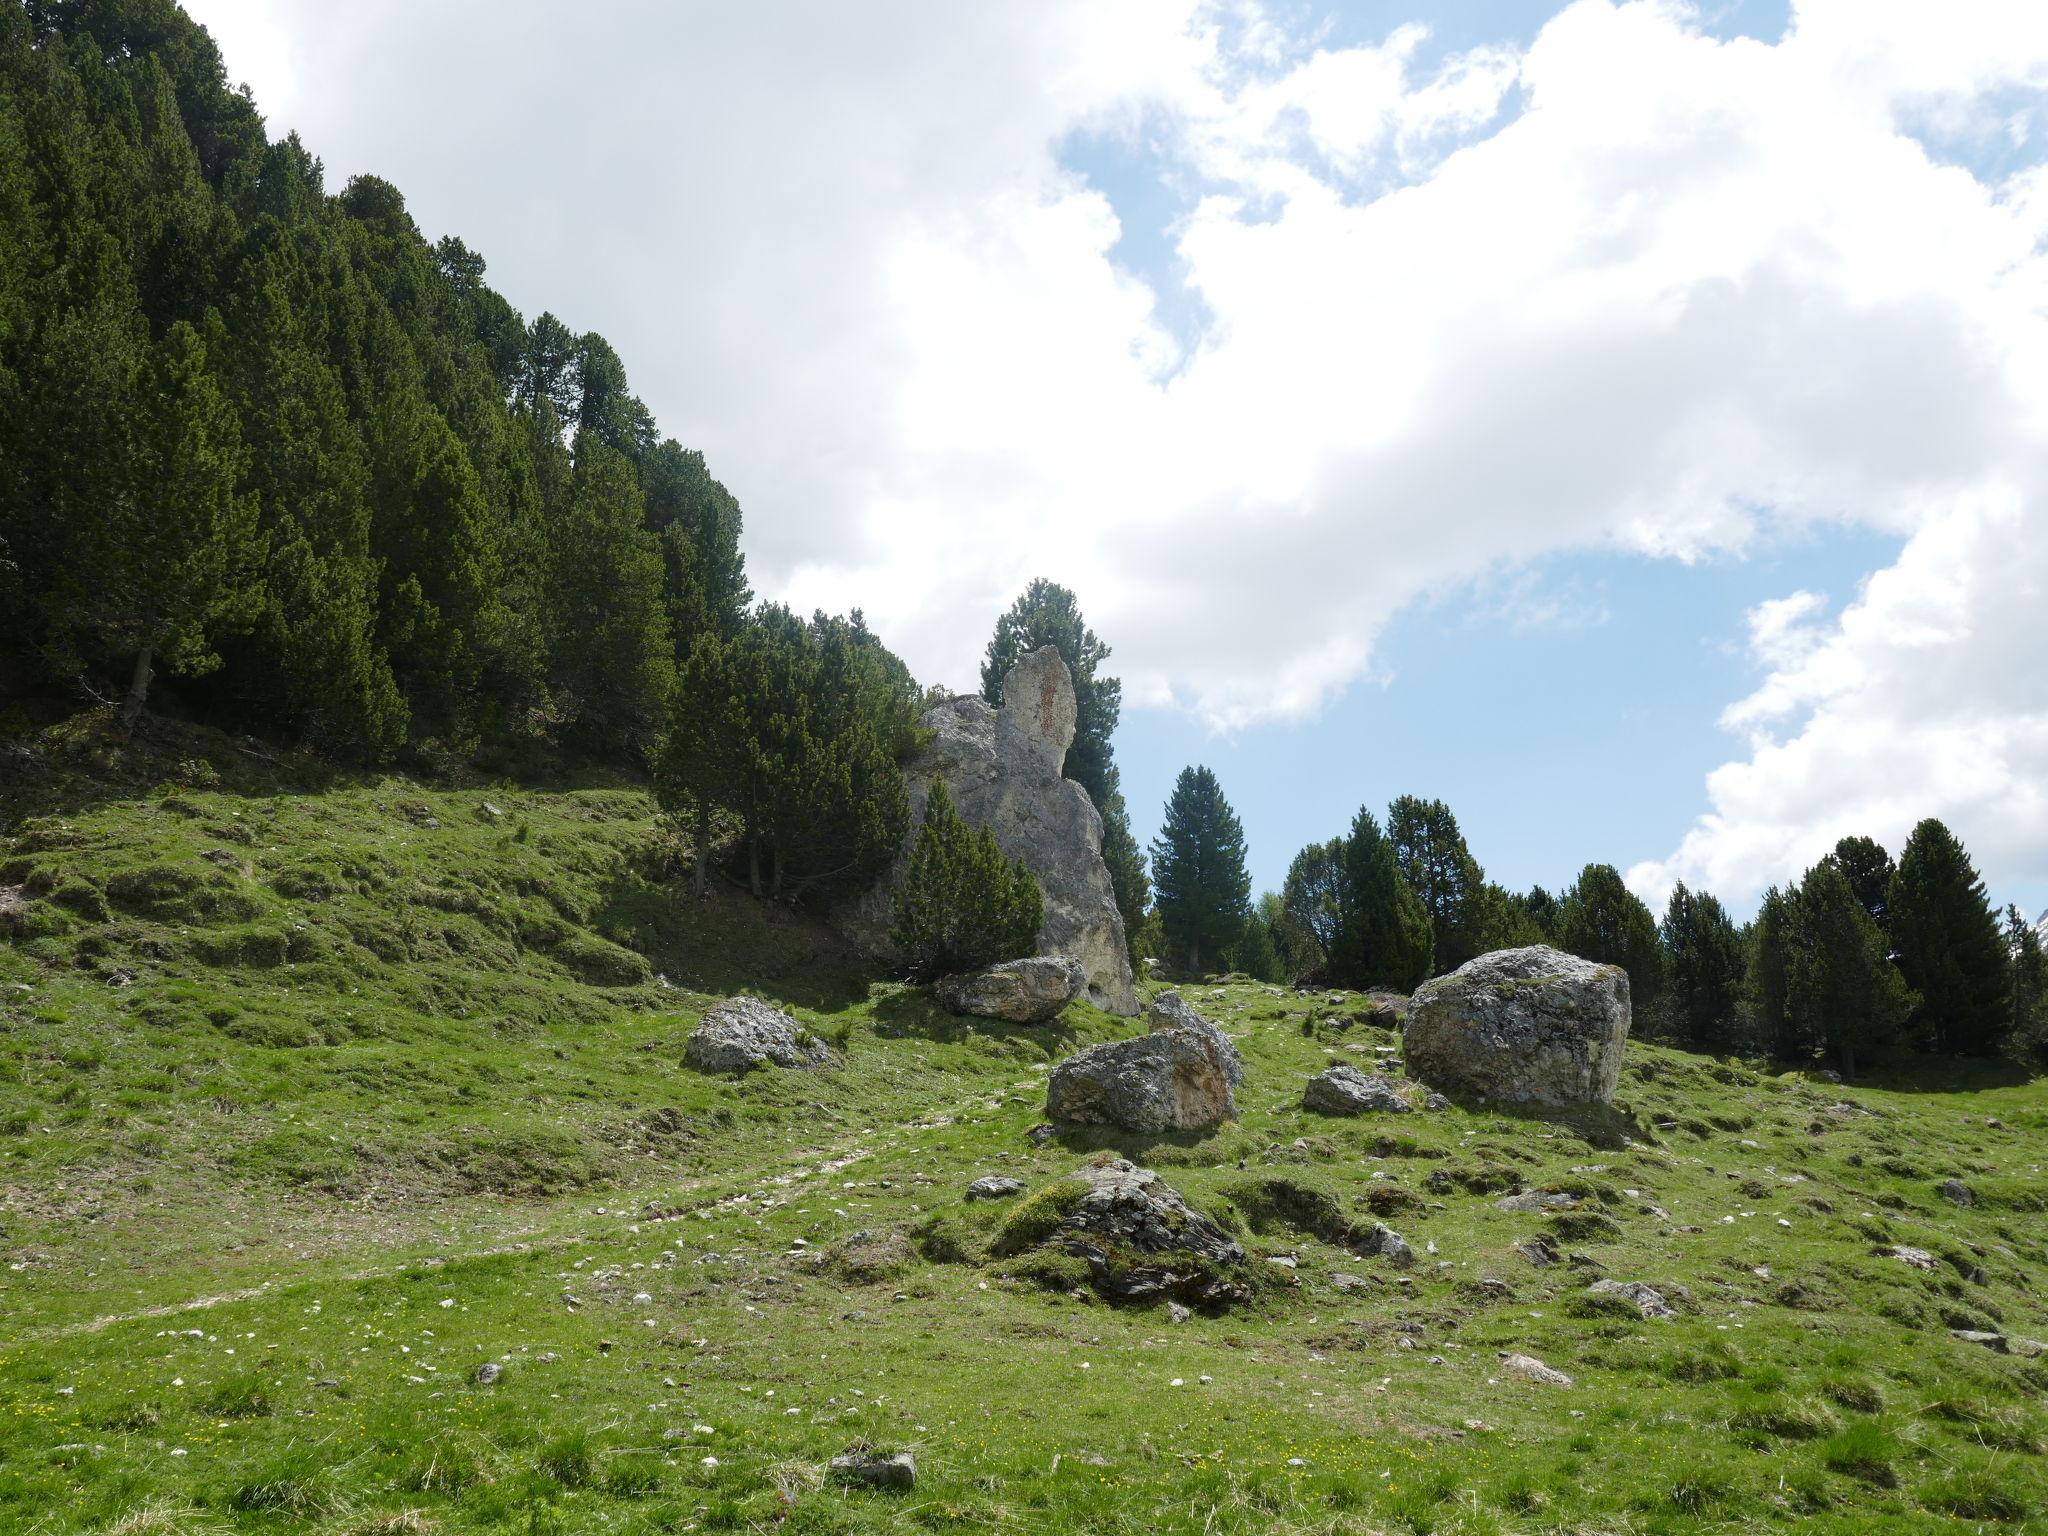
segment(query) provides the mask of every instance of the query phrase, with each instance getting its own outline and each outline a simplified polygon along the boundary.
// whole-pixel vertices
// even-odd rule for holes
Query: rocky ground
[[[1233,1119],[1215,1131],[1044,1130],[1047,1080],[1064,1057],[1148,1028],[1077,1004],[1051,1026],[964,1020],[904,986],[867,981],[824,931],[727,896],[700,907],[672,897],[640,792],[338,781],[272,760],[231,765],[218,788],[189,765],[96,761],[98,793],[67,786],[0,848],[0,1344],[0,1531],[788,1531],[1440,1532],[2018,1529],[2048,1512],[2048,1151],[2048,1085],[1920,1067],[1851,1087],[1629,1043],[1611,1111],[1435,1107],[1402,1072],[1390,1014],[1370,1000],[1233,983],[1180,990],[1243,1054]],[[812,1066],[722,1075],[687,1066],[684,1043],[715,1002],[751,989],[793,1016]],[[1323,1115],[1303,1106],[1310,1077],[1340,1063],[1385,1080],[1410,1108]]]

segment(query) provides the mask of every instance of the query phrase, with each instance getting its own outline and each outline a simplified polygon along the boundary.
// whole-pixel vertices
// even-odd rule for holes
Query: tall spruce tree
[[[1328,952],[1328,972],[1331,983],[1358,989],[1381,987],[1409,993],[1429,975],[1434,949],[1431,921],[1427,910],[1401,874],[1394,849],[1369,810],[1361,807],[1343,844],[1343,867],[1338,916]]]
[[[1134,959],[1152,894],[1145,858],[1132,832],[1111,742],[1121,714],[1121,682],[1099,670],[1111,651],[1084,622],[1074,592],[1045,578],[1036,578],[999,619],[985,652],[981,670],[982,693],[987,702],[1000,707],[1002,682],[1017,660],[1046,644],[1058,650],[1073,679],[1076,698],[1076,732],[1062,771],[1085,788],[1103,821],[1103,855],[1122,922]]]
[[[1225,798],[1215,775],[1205,766],[1183,768],[1166,807],[1162,828],[1151,849],[1155,898],[1169,955],[1184,962],[1189,974],[1201,974],[1205,959],[1221,962],[1228,948],[1240,937],[1250,909],[1250,881],[1245,862],[1245,844],[1241,823]]]
[[[1788,972],[1796,917],[1792,895],[1775,886],[1766,891],[1745,938],[1744,1004],[1752,1037],[1777,1060],[1793,1061],[1810,1055],[1817,1042],[1806,1036],[1788,1009]]]
[[[1043,918],[1042,892],[1025,863],[1005,858],[990,827],[968,828],[954,809],[943,778],[932,783],[905,876],[894,900],[892,938],[912,975],[924,980],[959,973],[1034,954]]]
[[[1633,1007],[1645,1010],[1661,996],[1664,983],[1663,956],[1656,921],[1645,904],[1628,890],[1618,871],[1611,864],[1587,864],[1560,905],[1557,942],[1568,952],[1588,959],[1622,966],[1629,974]]]
[[[1939,820],[1928,818],[1915,827],[1904,848],[1889,893],[1891,945],[1901,974],[1920,999],[1912,1026],[1922,1048],[1944,1055],[1992,1055],[2010,1024],[2010,958],[1983,884],[1962,845]]]
[[[1673,890],[1660,928],[1674,1024],[1682,1041],[1699,1049],[1730,1050],[1738,1044],[1738,1014],[1743,978],[1743,959],[1738,931],[1719,901],[1709,893],[1691,891],[1680,881]]]

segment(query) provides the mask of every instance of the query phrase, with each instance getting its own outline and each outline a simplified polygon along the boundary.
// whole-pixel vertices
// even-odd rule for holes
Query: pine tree
[[[1695,1048],[1730,1050],[1737,1044],[1738,1012],[1743,976],[1743,959],[1738,931],[1719,901],[1708,892],[1693,893],[1681,881],[1673,890],[1660,931],[1669,982],[1670,1000],[1680,1038]]]
[[[1433,971],[1439,974],[1453,970],[1489,947],[1484,872],[1471,854],[1452,811],[1444,802],[1403,795],[1390,804],[1386,830],[1403,877],[1430,914],[1434,939]]]
[[[1046,644],[1057,648],[1072,677],[1076,702],[1076,730],[1062,772],[1083,786],[1104,821],[1102,854],[1134,961],[1151,893],[1145,858],[1132,832],[1111,745],[1121,710],[1121,680],[1099,673],[1111,650],[1086,625],[1072,590],[1038,577],[998,620],[980,671],[984,698],[1000,708],[1003,679],[1020,658]]]
[[[1805,1034],[1788,1009],[1788,971],[1796,917],[1792,895],[1774,886],[1765,892],[1746,939],[1744,998],[1752,1035],[1777,1060],[1791,1061],[1810,1056],[1819,1043]]]
[[[2044,951],[2039,932],[2014,905],[2008,905],[2005,914],[2005,937],[2012,964],[2012,1021],[2007,1048],[2015,1060],[2048,1063],[2048,951]]]
[[[1167,804],[1161,832],[1151,848],[1156,902],[1169,954],[1184,959],[1189,974],[1201,974],[1204,954],[1216,962],[1239,936],[1249,913],[1250,881],[1245,862],[1245,845],[1241,824],[1225,798],[1215,775],[1204,766],[1183,768]]]
[[[1228,970],[1262,982],[1278,982],[1285,979],[1275,935],[1263,897],[1253,904],[1239,938],[1228,950],[1225,959]]]
[[[1791,940],[1786,949],[1785,1008],[1797,1035],[1838,1056],[1844,1078],[1854,1079],[1859,1060],[1869,1061],[1892,1049],[1915,1002],[1897,968],[1887,959],[1884,938],[1840,868],[1826,859],[1805,875],[1792,902]]]
[[[1288,918],[1315,945],[1317,964],[1332,950],[1344,914],[1345,839],[1338,838],[1303,848],[1291,862],[1283,884],[1281,903]]]
[[[954,810],[943,778],[933,782],[905,876],[895,898],[891,941],[902,951],[911,974],[922,980],[959,973],[1034,954],[1043,920],[1043,900],[1037,881],[1022,861],[1006,860],[990,828],[969,829]]]
[[[655,781],[659,802],[671,817],[688,817],[693,855],[692,892],[700,900],[705,894],[715,811],[741,805],[750,757],[749,721],[738,660],[739,639],[702,635],[678,670],[668,724],[655,753]]]
[[[1872,838],[1861,836],[1848,836],[1839,841],[1830,857],[1848,880],[1854,894],[1881,931],[1889,935],[1889,907],[1890,889],[1896,870],[1890,854]]]
[[[1904,848],[1889,894],[1891,946],[1906,982],[1921,999],[1913,1026],[1922,1047],[1942,1055],[1990,1055],[2010,1025],[2011,991],[2010,959],[1983,884],[1962,845],[1940,821],[1930,818],[1915,827]]]
[[[1561,903],[1558,926],[1558,944],[1568,952],[1588,959],[1622,966],[1629,974],[1633,1007],[1646,1009],[1661,996],[1664,981],[1663,958],[1656,922],[1646,905],[1628,890],[1616,868],[1606,864],[1588,864]]]
[[[1408,993],[1428,977],[1434,945],[1430,915],[1400,873],[1394,849],[1368,809],[1361,808],[1344,843],[1338,917],[1328,951],[1328,973],[1332,984],[1361,989],[1381,986]]]

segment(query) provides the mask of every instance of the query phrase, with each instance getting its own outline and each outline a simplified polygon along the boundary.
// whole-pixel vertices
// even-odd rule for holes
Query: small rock
[[[966,1187],[965,1198],[970,1201],[1007,1199],[1023,1193],[1026,1188],[1025,1182],[1012,1177],[991,1175],[977,1178]]]
[[[1676,1316],[1675,1312],[1660,1292],[1645,1283],[1602,1279],[1588,1287],[1588,1294],[1618,1295],[1633,1303],[1644,1319],[1661,1319]]]
[[[1409,1113],[1411,1109],[1392,1084],[1379,1076],[1365,1074],[1349,1064],[1338,1064],[1311,1078],[1305,1088],[1302,1101],[1304,1110],[1327,1115],[1351,1116],[1371,1112]]]
[[[1500,1211],[1518,1214],[1532,1214],[1551,1209],[1568,1209],[1578,1204],[1576,1197],[1565,1193],[1540,1190],[1530,1190],[1502,1197],[1494,1203]]]
[[[1029,1024],[1049,1022],[1088,989],[1088,969],[1078,960],[1062,956],[1037,956],[1005,962],[969,973],[942,978],[934,988],[938,1002],[955,1014]]]
[[[1878,1249],[1879,1255],[1892,1257],[1914,1268],[1927,1271],[1933,1271],[1939,1269],[1939,1261],[1930,1251],[1902,1244]]]
[[[1535,1357],[1513,1352],[1501,1352],[1500,1357],[1502,1369],[1506,1370],[1543,1384],[1568,1387],[1574,1383],[1572,1377],[1549,1366]]]
[[[1970,1207],[1976,1203],[1976,1197],[1971,1187],[1959,1178],[1952,1177],[1942,1181],[1937,1187],[1938,1193],[1943,1197],[1959,1207]]]
[[[2000,1333],[1976,1330],[1960,1329],[1951,1329],[1951,1336],[1959,1341],[1980,1345],[2000,1354],[2011,1354],[2011,1347],[2006,1337]]]
[[[484,1362],[478,1366],[474,1374],[475,1381],[481,1385],[493,1385],[501,1379],[503,1372],[501,1365],[496,1362]]]
[[[913,1488],[917,1479],[914,1457],[908,1452],[885,1454],[857,1449],[834,1457],[829,1464],[830,1475],[841,1481],[878,1489],[907,1490]]]
[[[745,1072],[767,1064],[788,1068],[816,1067],[831,1060],[830,1048],[806,1033],[795,1019],[755,997],[732,997],[708,1010],[685,1044],[685,1058],[689,1065],[705,1072]]]

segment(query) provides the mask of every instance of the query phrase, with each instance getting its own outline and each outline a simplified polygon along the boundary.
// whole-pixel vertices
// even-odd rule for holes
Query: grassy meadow
[[[818,925],[730,893],[691,902],[642,788],[349,778],[196,731],[123,748],[82,726],[45,735],[39,765],[2,789],[18,817],[0,855],[0,1532],[846,1531],[1579,1533],[2020,1530],[2047,1517],[2048,1245],[2048,1083],[1911,1064],[1851,1086],[1632,1043],[1613,1113],[1572,1119],[1463,1108],[1332,1121],[1300,1110],[1304,1079],[1332,1061],[1376,1062],[1399,1044],[1360,999],[1235,982],[1184,989],[1245,1053],[1239,1120],[1204,1140],[1035,1139],[1049,1066],[1072,1049],[1144,1027],[1079,1006],[1049,1029],[965,1022],[863,969]],[[1251,1303],[1212,1315],[1111,1308],[1057,1261],[991,1255],[1016,1206],[962,1201],[971,1178],[1003,1172],[1041,1189],[1104,1150],[1143,1160],[1243,1238],[1258,1283]],[[706,1006],[743,989],[785,1006],[840,1053],[834,1068],[710,1079],[682,1066],[682,1042]],[[916,1454],[917,1487],[888,1493],[833,1484],[826,1461],[857,1445]],[[1413,1245],[1412,1268],[1352,1253],[1353,1228],[1380,1220]],[[1646,1281],[1677,1310],[1654,1320],[1591,1282]],[[1530,1354],[1573,1379],[1549,1385],[1504,1369],[1503,1353]]]

